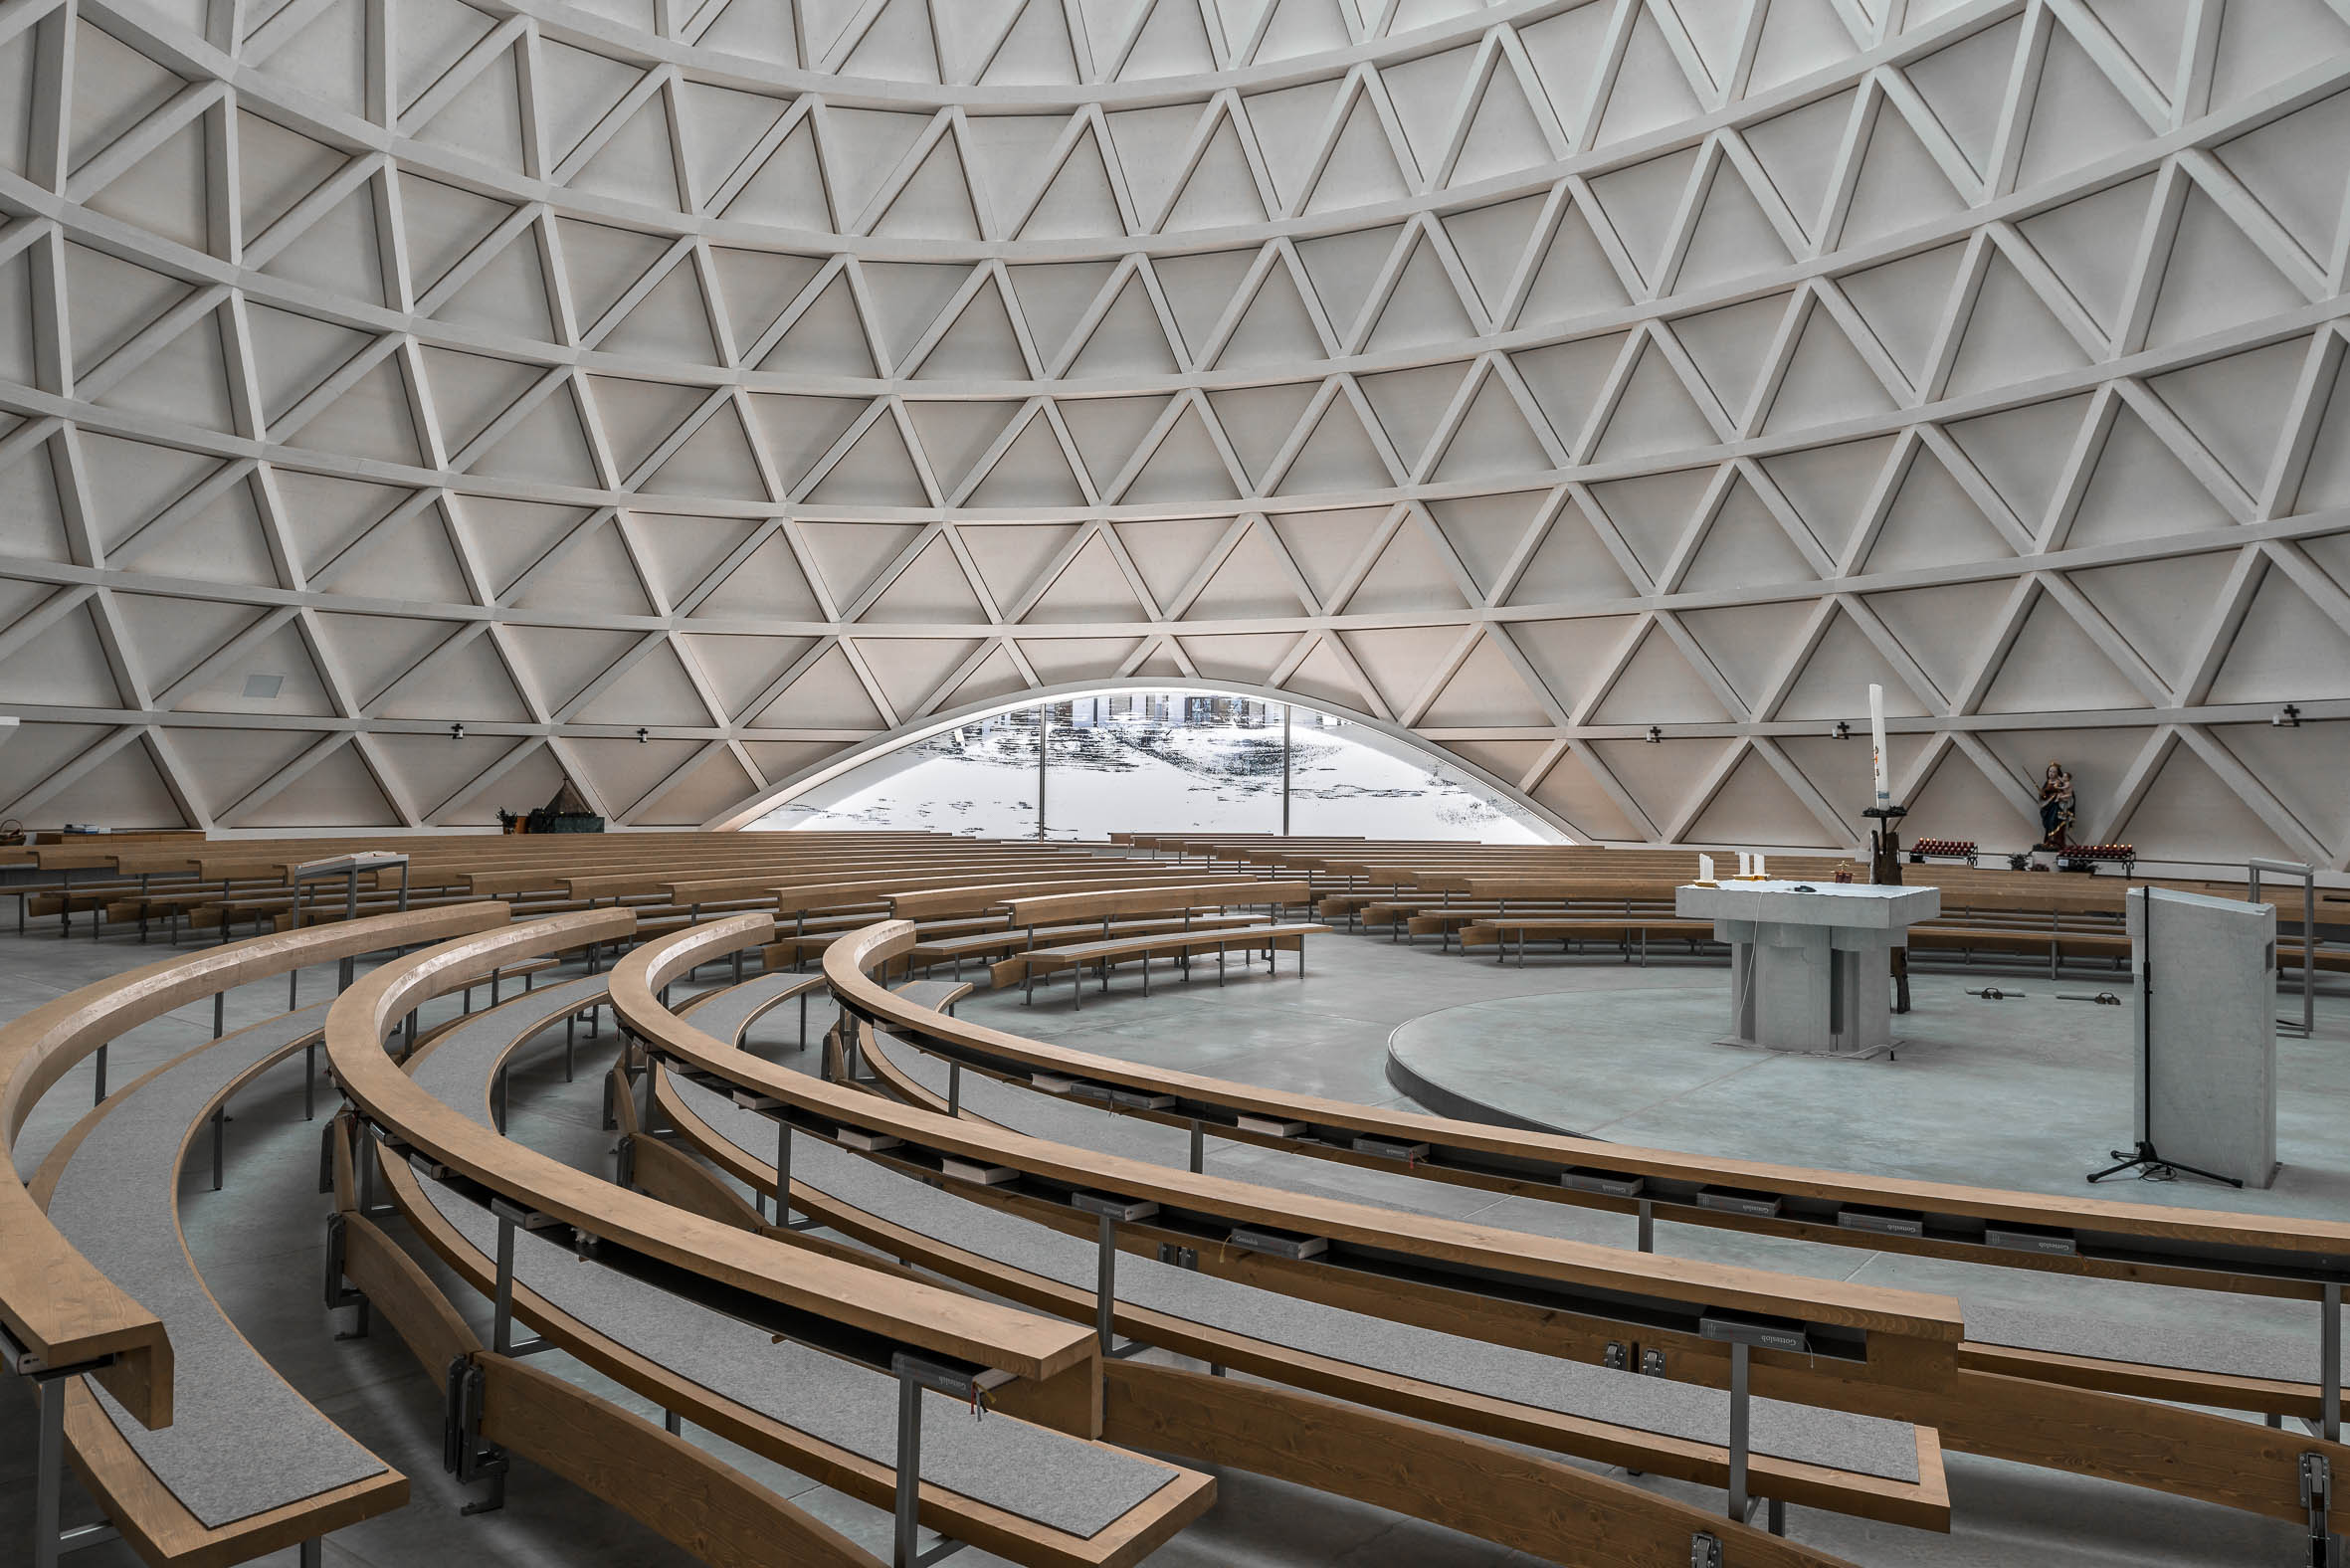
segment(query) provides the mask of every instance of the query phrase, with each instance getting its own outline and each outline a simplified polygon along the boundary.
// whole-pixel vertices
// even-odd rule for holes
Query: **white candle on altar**
[[[1883,693],[1881,686],[1872,684],[1867,687],[1872,746],[1872,765],[1876,808],[1883,809],[1889,807],[1890,802],[1884,719]]]

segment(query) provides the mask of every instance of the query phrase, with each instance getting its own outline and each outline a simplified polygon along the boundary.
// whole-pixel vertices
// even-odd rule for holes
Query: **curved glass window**
[[[751,825],[754,830],[850,828],[926,829],[979,836],[1100,840],[1113,831],[1200,832],[1520,843],[1558,842],[1563,835],[1457,767],[1371,727],[1304,707],[1196,690],[1119,690],[1018,708],[971,720],[867,761],[777,807]]]

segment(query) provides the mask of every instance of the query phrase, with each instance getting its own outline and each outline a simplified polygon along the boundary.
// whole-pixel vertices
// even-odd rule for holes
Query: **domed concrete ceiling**
[[[1784,845],[1852,843],[1867,747],[1828,736],[1884,686],[1911,832],[2023,847],[2049,760],[2077,776],[2081,838],[2128,838],[2155,859],[2350,856],[2350,396],[2342,385],[2350,8],[2343,0],[28,0],[0,11],[0,703],[26,721],[0,751],[0,815],[240,829],[480,823],[573,782],[616,824],[724,824],[900,733],[1028,691],[1129,681],[1283,692],[1418,732],[1593,840]]]

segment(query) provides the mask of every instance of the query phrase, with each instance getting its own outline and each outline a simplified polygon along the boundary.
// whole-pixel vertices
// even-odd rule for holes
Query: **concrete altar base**
[[[1732,944],[1731,1005],[1733,1033],[1716,1042],[1723,1045],[1858,1060],[1891,1054],[1903,1043],[1890,1032],[1890,933],[1880,930],[1761,921],[1718,920],[1717,935]]]

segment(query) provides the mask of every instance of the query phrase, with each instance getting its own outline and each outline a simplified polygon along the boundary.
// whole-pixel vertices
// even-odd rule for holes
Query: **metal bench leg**
[[[67,1379],[104,1367],[110,1357],[66,1368],[33,1372],[39,1409],[37,1446],[35,1538],[32,1560],[33,1568],[56,1568],[63,1555],[119,1538],[115,1526],[105,1522],[61,1529],[64,1476],[64,1415]],[[22,1349],[0,1331],[0,1352],[5,1352],[5,1364],[15,1364]]]
[[[95,1059],[94,1104],[102,1103],[106,1096],[107,1078],[107,1043],[101,1043],[97,1049],[94,1055]]]
[[[894,1529],[892,1568],[914,1568],[917,1562],[918,1502],[921,1425],[921,1387],[906,1369],[900,1368],[895,1464]]]
[[[1114,1340],[1116,1219],[1104,1211],[1097,1219],[1097,1298],[1095,1324],[1100,1354],[1105,1358],[1113,1354]]]
[[[2325,1454],[2308,1452],[2298,1457],[2299,1499],[2308,1516],[2307,1562],[2314,1568],[2341,1568],[2345,1561],[2342,1537],[2328,1529],[2331,1503],[2331,1482],[2330,1466]]]
[[[2319,1435],[2327,1442],[2339,1442],[2341,1435],[2341,1318],[2342,1288],[2337,1282],[2324,1285],[2321,1306],[2320,1407]]]
[[[498,1222],[496,1250],[496,1273],[493,1295],[493,1347],[499,1355],[519,1357],[550,1348],[550,1342],[542,1337],[518,1344],[513,1337],[512,1299],[514,1278],[513,1255],[516,1226],[528,1220],[528,1213],[494,1198],[490,1205]]]
[[[1733,1341],[1731,1348],[1730,1415],[1727,1511],[1729,1519],[1744,1524],[1749,1510],[1748,1469],[1750,1404],[1749,1397],[1749,1346],[1742,1341]]]
[[[329,1312],[347,1305],[355,1309],[351,1328],[347,1331],[337,1330],[333,1336],[337,1342],[367,1338],[371,1328],[370,1304],[365,1294],[348,1284],[344,1270],[346,1251],[346,1222],[343,1215],[335,1214],[328,1217],[326,1232],[326,1253],[323,1286],[323,1302]]]
[[[34,1555],[35,1568],[56,1568],[61,1554],[59,1531],[63,1467],[65,1388],[59,1380],[45,1380],[38,1385],[39,1423],[37,1446],[36,1509]]]
[[[485,1374],[470,1355],[456,1357],[449,1367],[445,1388],[444,1435],[444,1467],[462,1485],[487,1480],[490,1488],[485,1497],[461,1505],[461,1514],[469,1516],[503,1508],[504,1484],[509,1463],[502,1448],[481,1442],[480,1433],[486,1386]]]
[[[682,1436],[682,1418],[677,1411],[665,1411],[665,1431],[672,1436]]]

